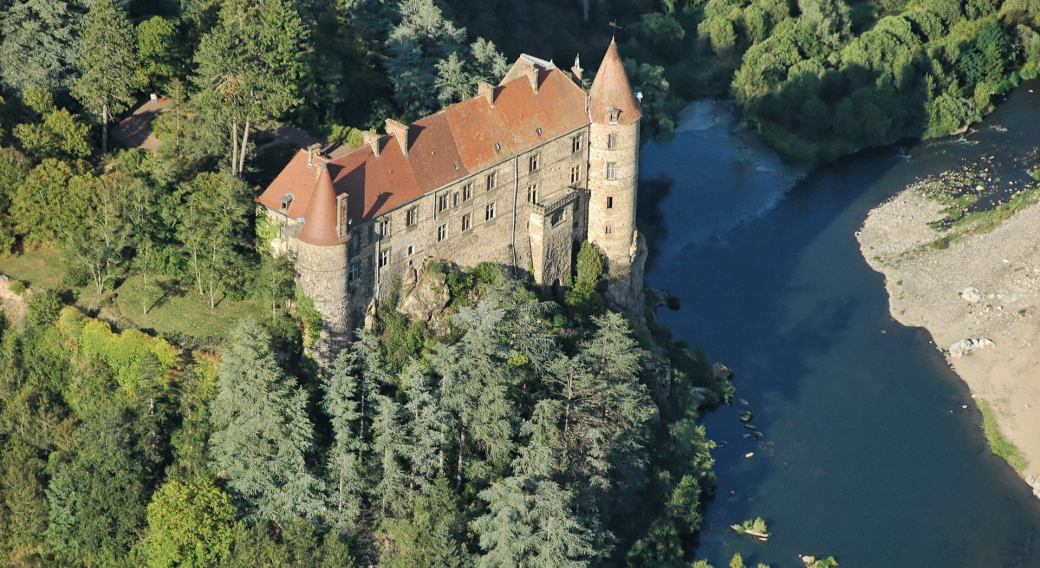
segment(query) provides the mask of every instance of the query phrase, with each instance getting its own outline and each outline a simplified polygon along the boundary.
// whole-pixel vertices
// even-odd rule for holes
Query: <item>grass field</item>
[[[153,279],[146,287],[141,276],[131,276],[123,281],[114,291],[108,291],[100,298],[91,284],[71,291],[76,305],[86,310],[101,310],[101,317],[117,324],[128,322],[150,333],[166,336],[180,335],[208,341],[224,339],[238,321],[244,318],[260,319],[267,316],[267,310],[253,301],[238,301],[220,300],[214,309],[210,308],[208,295],[201,295],[194,287],[170,278]],[[30,288],[62,289],[63,270],[61,254],[53,249],[43,248],[18,255],[0,259],[0,272],[20,281],[27,282]],[[144,313],[144,305],[148,305],[148,313]]]

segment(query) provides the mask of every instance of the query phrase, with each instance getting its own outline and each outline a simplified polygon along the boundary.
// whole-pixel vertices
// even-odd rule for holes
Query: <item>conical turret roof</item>
[[[335,191],[330,175],[325,167],[317,166],[321,168],[315,187],[305,212],[303,225],[298,235],[298,239],[302,242],[317,246],[329,246],[341,244],[337,221],[337,201]]]
[[[612,40],[596,75],[589,93],[590,99],[590,117],[593,123],[600,124],[606,124],[610,123],[609,108],[616,108],[620,111],[617,124],[630,124],[639,120],[642,115],[639,102],[636,100],[620,57],[616,43]]]

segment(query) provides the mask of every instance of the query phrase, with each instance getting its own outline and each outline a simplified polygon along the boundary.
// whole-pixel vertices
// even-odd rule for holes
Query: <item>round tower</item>
[[[298,244],[295,263],[299,278],[298,282],[304,293],[311,298],[323,318],[323,325],[333,343],[342,341],[348,330],[348,272],[349,256],[345,214],[346,196],[336,196],[330,175],[323,164],[316,164],[317,179],[303,218],[303,223],[297,236]]]
[[[589,112],[590,118],[588,187],[590,194],[588,213],[588,239],[599,247],[606,255],[611,275],[615,277],[627,275],[631,268],[635,229],[641,109],[625,72],[616,43],[612,40],[592,84],[589,94]]]

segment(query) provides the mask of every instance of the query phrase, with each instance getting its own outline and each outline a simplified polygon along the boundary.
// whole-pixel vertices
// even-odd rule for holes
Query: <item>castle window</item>
[[[612,227],[609,225],[608,224],[605,228],[605,234],[611,234],[612,232]]]
[[[472,196],[472,183],[468,183],[463,186],[462,195],[462,199],[464,202],[469,200]]]
[[[452,195],[452,207],[458,207],[459,205],[459,192],[454,192]]]
[[[410,256],[414,254],[414,245],[409,245],[407,249],[407,255]]]
[[[618,136],[616,132],[609,132],[607,140],[607,149],[616,149],[618,142]]]
[[[616,162],[608,162],[606,165],[606,179],[611,180],[616,179]]]
[[[390,264],[391,258],[391,251],[388,249],[380,252],[379,261],[379,268],[383,268]]]
[[[560,209],[554,212],[553,212],[550,218],[551,226],[555,227],[561,223],[565,218],[565,209]]]
[[[448,206],[448,200],[449,196],[446,194],[444,194],[438,197],[438,211],[444,211]]]
[[[492,172],[486,176],[486,190],[491,191],[497,187],[497,172]]]
[[[528,188],[528,203],[537,203],[538,199],[538,184],[531,184]]]
[[[582,136],[580,134],[572,138],[572,152],[579,152],[582,148]]]
[[[384,218],[379,221],[378,226],[378,232],[380,236],[384,237],[389,236],[390,232],[390,218]]]
[[[574,184],[580,182],[582,177],[582,165],[578,165],[571,168],[571,183]]]
[[[411,227],[415,225],[418,221],[418,207],[416,206],[409,209],[406,213],[406,226]]]
[[[360,262],[355,262],[349,265],[348,282],[354,282],[359,278],[360,274]]]
[[[462,231],[465,232],[471,228],[471,214],[467,214],[463,215],[461,221],[462,227]]]
[[[532,154],[529,158],[529,171],[532,172],[537,170],[539,165],[539,154]]]
[[[616,107],[609,107],[608,112],[609,124],[618,124],[619,120],[620,109]]]
[[[613,197],[607,197],[607,201],[606,208],[608,209],[612,209],[613,207]]]
[[[443,241],[447,236],[447,224],[443,224],[438,227],[437,238],[438,242]]]
[[[294,197],[291,193],[289,194],[283,195],[280,201],[280,210],[285,213],[289,208],[294,198]]]
[[[493,202],[486,205],[486,220],[490,220],[494,218],[496,212],[495,203]]]
[[[361,239],[363,233],[356,231],[353,236],[349,242],[349,250],[353,252],[359,250],[361,245],[362,237]]]

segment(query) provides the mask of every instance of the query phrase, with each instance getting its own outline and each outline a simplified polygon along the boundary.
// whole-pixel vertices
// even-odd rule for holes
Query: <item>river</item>
[[[661,207],[668,233],[648,274],[649,286],[668,289],[683,300],[680,311],[659,310],[659,319],[679,338],[701,346],[735,371],[736,398],[747,400],[764,439],[747,438],[736,413],[746,407],[737,401],[704,417],[709,436],[721,443],[714,453],[719,481],[716,498],[708,505],[697,556],[723,568],[740,551],[748,565],[763,562],[774,568],[800,568],[799,554],[835,555],[844,568],[909,567],[975,568],[1040,566],[1040,503],[1006,463],[991,454],[980,429],[981,417],[967,390],[922,329],[903,327],[890,317],[883,279],[863,262],[854,234],[872,208],[919,178],[991,156],[998,176],[1023,177],[1023,160],[1040,142],[1040,83],[1026,81],[981,124],[961,137],[865,152],[807,172],[787,166],[736,124],[729,104],[702,100],[684,111],[674,140],[648,144],[642,152],[642,176],[668,175],[675,183]],[[765,518],[773,535],[766,544],[740,537],[728,526],[758,516]]]

